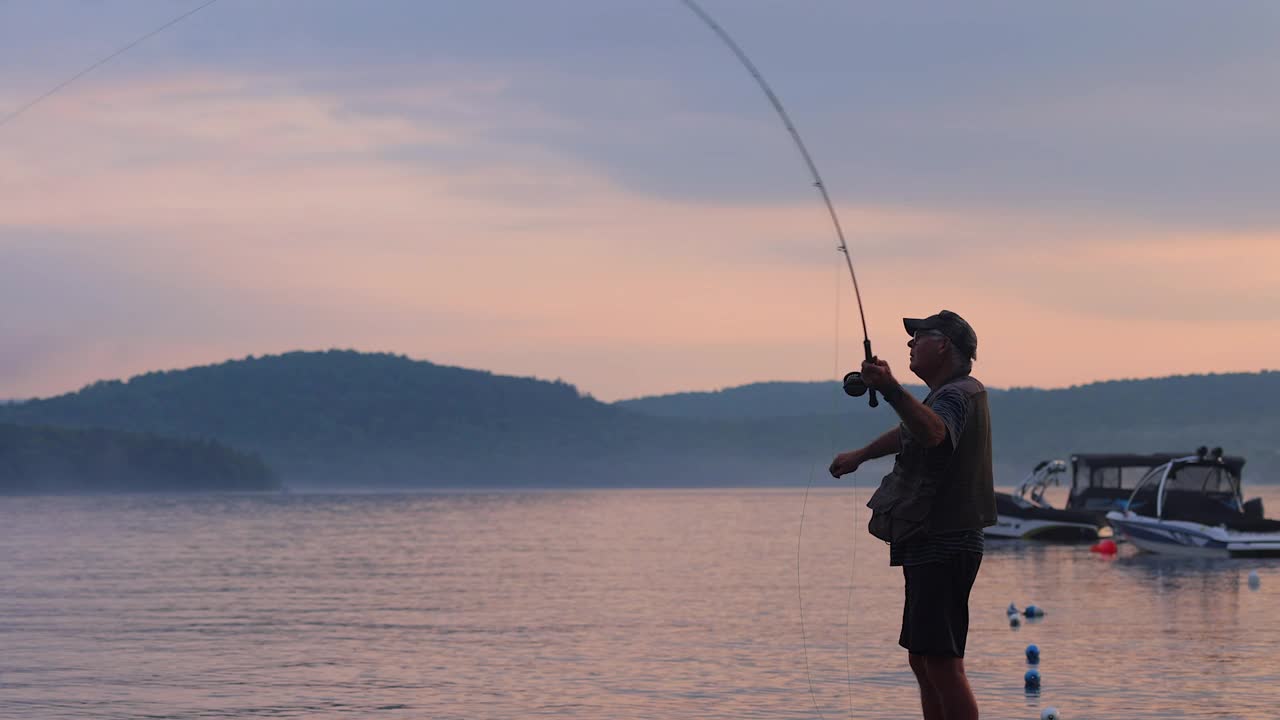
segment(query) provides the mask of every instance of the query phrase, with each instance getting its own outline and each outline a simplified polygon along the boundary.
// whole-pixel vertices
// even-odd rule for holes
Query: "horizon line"
[[[244,356],[182,367],[146,370],[124,378],[101,378],[84,384],[77,388],[43,396],[0,398],[0,404],[20,403],[54,398],[79,392],[100,383],[120,382],[127,383],[150,374],[188,371],[232,363],[282,357],[294,354],[315,355],[334,352],[373,356],[384,355],[435,366],[487,373],[494,376],[523,378],[546,382],[557,382],[570,385],[581,395],[609,404],[676,395],[699,394],[714,394],[763,384],[808,384],[839,383],[835,378],[803,380],[785,380],[773,379],[759,380],[711,389],[676,390],[668,392],[605,400],[601,400],[581,386],[561,378],[545,378],[534,375],[519,375],[502,373],[487,369],[435,362],[429,359],[412,357],[407,354],[390,351],[370,351],[347,348],[332,347],[324,349],[299,349],[263,354],[250,353]],[[1050,391],[1067,390],[1114,382],[1137,382],[1184,378],[1224,376],[1229,375],[1263,375],[1280,372],[1280,368],[1261,368],[1254,370],[1230,370],[1214,372],[1108,378],[1057,386],[1018,385],[1008,386],[987,386],[991,391]],[[903,386],[923,386],[923,382],[909,382]]]

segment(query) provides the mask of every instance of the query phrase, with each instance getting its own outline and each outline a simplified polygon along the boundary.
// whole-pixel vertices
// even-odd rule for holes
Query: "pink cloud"
[[[204,305],[228,298],[222,317],[194,311],[183,293],[141,311],[166,317],[186,312],[208,324],[204,337],[136,339],[137,328],[125,323],[83,330],[81,364],[8,379],[3,395],[49,392],[109,375],[300,347],[351,347],[402,352],[441,362],[571,380],[603,398],[721,386],[757,380],[830,378],[861,355],[852,297],[829,223],[817,202],[742,205],[671,201],[625,189],[582,163],[537,146],[493,145],[476,126],[352,110],[340,97],[304,93],[271,79],[202,74],[106,88],[62,101],[0,150],[1,229],[59,235],[64,249],[195,293]],[[949,307],[968,316],[983,338],[978,373],[992,385],[1062,385],[1102,378],[1262,368],[1280,357],[1280,321],[1259,310],[1280,302],[1280,231],[1234,235],[1141,223],[955,208],[842,206],[877,350],[905,371],[905,339],[897,318]],[[399,147],[470,147],[478,151],[462,169],[397,157]],[[836,297],[841,304],[842,361],[833,358]],[[483,87],[476,95],[437,92],[481,101],[493,93]]]

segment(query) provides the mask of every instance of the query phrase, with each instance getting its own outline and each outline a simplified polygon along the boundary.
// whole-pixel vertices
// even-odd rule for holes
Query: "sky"
[[[60,394],[98,380],[299,349],[354,348],[509,374],[563,380],[602,400],[777,380],[839,378],[861,355],[861,328],[833,227],[790,138],[754,81],[719,40],[676,0],[472,1],[220,0],[0,125],[0,399]],[[904,318],[948,308],[968,318],[980,338],[975,374],[990,386],[1060,387],[1100,380],[1280,368],[1280,42],[1280,5],[1270,2],[882,3],[804,0],[704,0],[704,6],[744,48],[781,98],[823,174],[848,237],[874,349],[907,381]],[[0,117],[199,2],[184,0],[0,0]]]

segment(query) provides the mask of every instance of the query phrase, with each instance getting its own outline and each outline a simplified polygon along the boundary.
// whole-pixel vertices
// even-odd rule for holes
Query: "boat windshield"
[[[1238,494],[1239,480],[1233,475],[1228,467],[1222,464],[1194,464],[1176,467],[1166,481],[1166,492],[1194,492],[1204,494],[1234,496]]]
[[[1182,461],[1175,461],[1153,469],[1142,480],[1129,498],[1127,509],[1141,514],[1156,515],[1171,519],[1183,519],[1209,522],[1211,515],[1214,525],[1224,512],[1233,516],[1242,512],[1239,487],[1239,477],[1224,463],[1189,458]]]

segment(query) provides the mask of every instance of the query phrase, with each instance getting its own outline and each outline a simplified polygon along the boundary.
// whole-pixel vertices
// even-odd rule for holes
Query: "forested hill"
[[[1248,419],[1265,421],[1280,416],[1275,407],[1280,399],[1280,372],[1174,376],[1154,379],[1108,381],[1051,390],[1028,388],[1002,389],[988,388],[992,402],[1008,408],[1021,407],[1067,415],[1071,419],[1088,422],[1107,421],[1114,416],[1129,421],[1154,416],[1176,416],[1237,421]],[[708,392],[687,392],[617,401],[617,406],[654,416],[718,419],[751,419],[827,414],[847,411],[851,404],[866,402],[845,397],[838,382],[761,382]],[[920,398],[928,391],[922,385],[906,386]]]
[[[411,486],[686,484],[707,476],[698,468],[702,454],[720,459],[733,452],[715,432],[701,432],[704,423],[654,419],[585,397],[571,385],[433,364],[400,356],[334,350],[249,358],[182,370],[149,373],[123,381],[101,381],[73,393],[0,407],[0,421],[75,427],[99,427],[215,440],[260,453],[294,485],[314,484],[365,487]],[[733,474],[718,474],[716,480],[729,485]]]
[[[212,437],[241,446],[308,451],[323,448],[385,447],[389,444],[452,441],[480,442],[479,431],[517,429],[539,432],[605,422],[626,411],[583,397],[569,384],[501,375],[411,360],[402,356],[334,350],[254,357],[180,370],[152,372],[123,381],[100,381],[73,393],[0,407],[0,419],[61,425],[102,427],[199,437]]]
[[[793,382],[771,381],[755,383],[713,391],[699,392],[686,392],[636,398],[615,402],[617,406],[651,416],[715,419],[749,420],[847,413],[855,403],[867,404],[865,399],[855,400],[845,395],[840,384],[834,381],[814,382]],[[922,397],[925,391],[922,386],[907,385],[908,389]]]
[[[81,428],[98,427],[220,443],[259,454],[292,487],[380,488],[412,486],[646,486],[802,484],[826,466],[832,452],[857,446],[897,422],[890,408],[843,396],[836,383],[767,383],[717,392],[602,404],[567,384],[439,365],[388,354],[329,351],[290,353],[96,383],[67,395],[0,406],[0,422]],[[1280,479],[1280,419],[1272,408],[1280,392],[1280,372],[1102,383],[1061,390],[1004,390],[991,393],[998,481],[1011,484],[1039,459],[1089,451],[1156,451],[1219,445],[1248,459],[1247,480]]]
[[[1109,381],[1052,390],[1021,388],[989,391],[998,464],[1019,466],[1035,462],[1039,458],[1097,451],[1160,451],[1218,444],[1250,461],[1245,474],[1250,482],[1280,482],[1280,372],[1191,375],[1150,379]],[[644,397],[615,403],[620,407],[656,417],[755,420],[775,417],[793,424],[811,426],[815,433],[828,424],[833,406],[849,419],[847,436],[854,443],[869,413],[864,398],[847,398],[835,382],[774,382],[752,384],[709,392]],[[921,398],[927,390],[919,385],[908,388]]]
[[[150,435],[98,429],[75,429],[29,426],[0,423],[0,494],[175,491],[259,491],[280,489],[279,480],[261,459],[231,450],[217,443],[171,439]]]

